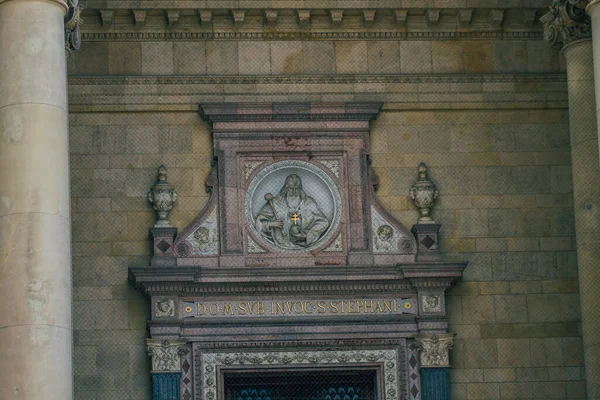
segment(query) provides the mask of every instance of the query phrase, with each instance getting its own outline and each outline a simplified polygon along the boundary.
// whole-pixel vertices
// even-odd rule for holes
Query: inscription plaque
[[[277,300],[233,301],[191,301],[182,301],[182,314],[184,318],[208,318],[245,317],[284,317],[329,316],[357,314],[387,314],[391,315],[410,314],[416,314],[415,299],[410,298],[376,299],[345,299]]]

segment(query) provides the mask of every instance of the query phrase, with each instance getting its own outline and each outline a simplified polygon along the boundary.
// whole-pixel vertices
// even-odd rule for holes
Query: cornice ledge
[[[242,121],[301,121],[308,120],[331,121],[347,120],[360,121],[369,121],[375,119],[384,104],[380,102],[362,102],[328,103],[314,102],[316,103],[209,103],[201,104],[198,110],[202,118],[211,123],[225,121],[231,122]]]

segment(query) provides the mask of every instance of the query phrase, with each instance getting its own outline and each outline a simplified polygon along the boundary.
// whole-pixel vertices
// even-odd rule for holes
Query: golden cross
[[[300,219],[297,213],[294,213],[291,219],[294,223],[295,225],[299,219]]]

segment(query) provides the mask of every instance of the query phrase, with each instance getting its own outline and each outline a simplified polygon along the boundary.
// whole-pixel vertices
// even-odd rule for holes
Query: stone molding
[[[167,7],[163,4],[141,8],[139,2],[125,0],[123,1],[86,1],[86,17],[95,22],[85,27],[88,33],[112,34],[116,32],[105,32],[112,24],[105,25],[102,18],[97,18],[100,13],[109,13],[119,21],[117,31],[125,32],[133,27],[139,28],[137,14],[141,11],[147,12],[146,16],[154,30],[170,30],[176,25],[184,32],[189,29],[207,32],[207,28],[216,28],[209,31],[220,30],[233,33],[241,28],[264,33],[263,28],[282,29],[274,34],[278,37],[293,29],[316,30],[308,33],[318,33],[317,38],[328,29],[344,32],[367,29],[371,30],[384,27],[392,33],[397,29],[427,37],[434,32],[474,33],[481,38],[490,33],[506,31],[532,33],[541,31],[541,26],[535,24],[537,18],[545,12],[546,4],[529,4],[525,7],[489,7],[485,4],[462,7],[427,8],[427,4],[402,5],[399,1],[391,1],[387,4],[378,4],[378,8],[356,7],[356,2],[348,4],[338,2],[334,5],[327,6],[322,3],[300,9],[294,7],[294,3],[283,4],[279,2],[262,6],[255,1],[252,7],[241,7],[231,8],[231,4],[220,5],[213,7],[203,2],[196,8],[191,8],[187,2],[173,2]],[[148,32],[135,32],[144,35]]]
[[[171,340],[147,339],[146,341],[148,352],[152,359],[152,373],[171,372],[181,372],[181,356],[186,354],[189,350],[185,340]]]
[[[191,32],[187,31],[171,32],[82,32],[82,41],[152,41],[175,40],[179,41],[192,40],[278,40],[283,41],[290,40],[294,41],[315,40],[402,40],[413,41],[426,40],[424,41],[455,39],[464,40],[543,40],[543,31],[518,31],[510,32],[502,31],[494,32],[480,31],[458,32],[454,31],[418,32],[387,31],[362,31],[351,32],[347,31],[341,32],[336,31],[288,32],[254,32],[250,31],[242,32]]]
[[[590,1],[587,0],[554,0],[550,6],[550,11],[543,15],[540,20],[544,25],[544,39],[554,48],[559,50],[563,49],[570,44],[577,41],[591,39],[591,21],[590,17],[586,12],[586,7]]]
[[[405,83],[409,84],[432,83],[446,84],[459,83],[488,83],[567,82],[566,73],[532,73],[530,74],[482,74],[474,75],[458,74],[454,75],[442,74],[353,75],[321,76],[302,75],[240,76],[201,75],[179,76],[72,76],[68,78],[68,85],[73,86],[100,85],[116,85],[120,86],[139,85],[190,85],[213,84],[337,84],[360,83]]]
[[[369,121],[375,119],[381,110],[382,104],[378,102],[328,103],[294,103],[280,104],[247,102],[249,103],[204,103],[199,108],[199,112],[202,118],[211,123],[229,121],[302,121],[306,120],[327,121]]]
[[[238,366],[284,366],[288,368],[307,366],[330,366],[335,365],[352,366],[371,365],[376,363],[381,365],[381,374],[386,399],[391,400],[399,399],[399,367],[398,363],[399,355],[397,349],[365,350],[324,350],[320,351],[268,352],[222,353],[202,353],[202,365],[204,374],[202,374],[202,386],[204,394],[204,399],[213,400],[217,399],[217,384],[218,374],[221,368],[234,368]]]
[[[415,343],[420,351],[420,356],[421,368],[429,368],[450,367],[449,360],[449,351],[453,346],[454,334],[438,334],[436,335],[419,335],[415,336]]]
[[[321,268],[281,268],[275,276],[272,268],[253,268],[249,271],[223,268],[216,269],[180,266],[176,268],[144,267],[129,267],[129,280],[135,286],[150,295],[161,295],[171,293],[204,294],[213,296],[222,295],[273,295],[273,293],[329,295],[396,293],[409,292],[414,288],[449,288],[459,280],[466,263],[438,263],[409,263],[388,267],[380,266],[375,269],[370,267],[330,266],[325,270]],[[354,277],[353,281],[345,282],[341,280],[350,275]],[[256,285],[262,282],[269,282],[269,285]]]

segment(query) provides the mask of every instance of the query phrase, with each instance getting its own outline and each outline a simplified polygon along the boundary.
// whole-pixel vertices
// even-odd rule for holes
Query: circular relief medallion
[[[341,199],[338,187],[328,174],[318,167],[307,162],[296,160],[285,160],[268,165],[257,174],[249,185],[245,200],[245,213],[249,227],[260,241],[274,251],[294,252],[309,251],[318,247],[331,238],[339,225],[341,213]]]

